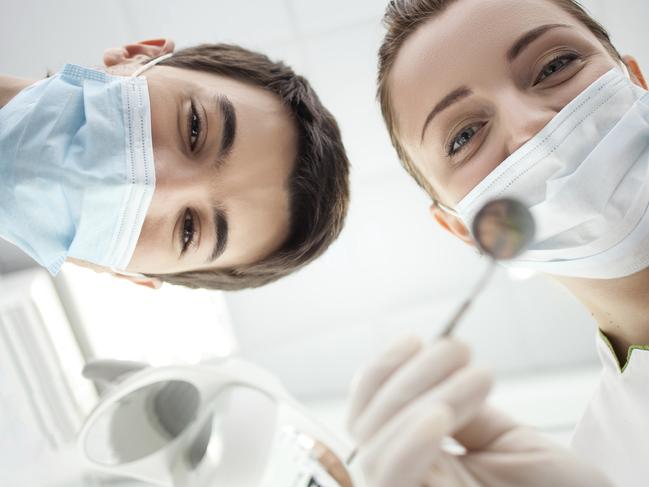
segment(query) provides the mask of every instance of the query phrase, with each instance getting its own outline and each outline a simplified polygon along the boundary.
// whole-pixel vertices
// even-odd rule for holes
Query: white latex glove
[[[575,457],[570,451],[556,445],[532,429],[517,424],[502,413],[486,405],[485,400],[491,386],[490,375],[470,365],[469,349],[457,339],[445,339],[426,346],[417,338],[411,337],[399,342],[358,375],[352,394],[348,426],[359,447],[357,461],[361,463],[370,487],[471,487],[475,486],[498,487],[570,487],[579,486],[596,487],[613,485],[593,468]],[[441,446],[450,435],[467,451],[463,453],[451,453]]]

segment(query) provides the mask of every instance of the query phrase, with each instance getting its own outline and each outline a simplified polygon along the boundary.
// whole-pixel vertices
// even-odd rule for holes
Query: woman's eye
[[[447,152],[448,155],[451,156],[456,154],[466,146],[485,124],[483,123],[472,125],[461,130],[454,138],[449,145]]]
[[[547,78],[562,70],[567,66],[571,64],[578,57],[574,54],[569,54],[567,55],[559,56],[548,63],[541,71],[534,84],[538,84],[543,81]]]
[[[201,122],[199,117],[196,112],[194,104],[192,102],[189,120],[189,124],[190,146],[191,150],[194,151],[199,138],[201,133]]]
[[[194,239],[195,232],[194,223],[194,219],[191,211],[187,210],[185,214],[183,222],[181,238],[182,242],[182,252],[185,252],[192,243]]]

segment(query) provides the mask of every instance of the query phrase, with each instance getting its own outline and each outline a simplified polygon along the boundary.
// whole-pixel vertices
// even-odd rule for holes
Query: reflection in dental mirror
[[[167,381],[146,386],[131,393],[115,403],[96,419],[88,433],[84,447],[87,455],[93,461],[107,466],[127,463],[142,459],[155,453],[181,435],[197,416],[200,402],[199,390],[192,384],[182,381]]]
[[[530,212],[525,205],[515,199],[497,199],[488,203],[477,213],[472,226],[473,234],[481,251],[496,260],[510,260],[521,254],[531,242],[535,233],[535,222]]]

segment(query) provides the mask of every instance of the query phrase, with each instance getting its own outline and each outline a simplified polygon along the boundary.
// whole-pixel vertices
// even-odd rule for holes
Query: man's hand
[[[462,487],[485,486],[489,487],[608,486],[613,485],[593,467],[579,460],[569,451],[557,446],[532,429],[518,425],[506,416],[484,404],[492,383],[489,374],[470,365],[469,349],[457,339],[444,339],[426,347],[420,339],[410,338],[398,343],[358,375],[352,396],[348,426],[359,445],[358,456],[371,487],[408,487],[435,486]],[[453,437],[465,452],[451,453],[443,445],[447,437]]]

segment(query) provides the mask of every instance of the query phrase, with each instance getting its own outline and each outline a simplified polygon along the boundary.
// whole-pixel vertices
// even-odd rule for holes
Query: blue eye
[[[462,150],[473,138],[480,130],[486,123],[479,123],[467,127],[461,130],[452,140],[447,149],[447,155],[451,156],[456,154]]]
[[[544,66],[544,67],[539,74],[534,84],[534,85],[538,84],[546,79],[559,72],[576,60],[579,57],[573,53],[572,54],[568,54],[557,57]]]

